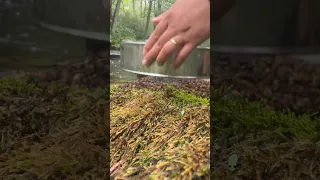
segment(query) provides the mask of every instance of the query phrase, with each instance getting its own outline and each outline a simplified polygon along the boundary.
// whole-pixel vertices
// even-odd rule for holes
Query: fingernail
[[[142,64],[146,66],[148,66],[148,60],[147,59],[143,59]]]

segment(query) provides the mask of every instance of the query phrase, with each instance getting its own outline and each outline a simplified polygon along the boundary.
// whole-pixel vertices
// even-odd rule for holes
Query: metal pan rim
[[[144,72],[132,70],[124,69],[126,68],[121,68],[121,70],[132,73],[137,74],[149,76],[161,77],[168,78],[185,79],[210,79],[210,76],[178,76],[168,75],[156,73]]]

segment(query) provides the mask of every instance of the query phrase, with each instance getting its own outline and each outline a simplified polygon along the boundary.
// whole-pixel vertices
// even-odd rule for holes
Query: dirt
[[[170,84],[173,87],[178,89],[182,89],[187,92],[202,97],[207,97],[207,99],[210,95],[210,82],[198,79],[179,79],[171,78],[151,77],[144,77],[134,81],[120,86],[125,87],[136,89],[147,89],[157,91],[164,91],[166,88],[166,84]]]
[[[243,96],[247,98],[251,101],[261,101],[266,105],[280,111],[289,110],[298,114],[309,113],[316,113],[320,107],[320,71],[319,65],[311,64],[307,64],[298,59],[282,56],[273,57],[261,56],[255,56],[233,55],[234,56],[212,57],[213,61],[211,72],[211,78],[212,86],[216,88],[232,86],[234,91],[238,92]]]
[[[109,86],[110,82],[110,70],[109,72],[110,64],[109,55],[103,54],[104,55],[92,56],[87,56],[85,60],[76,64],[68,62],[67,61],[62,63],[58,64],[54,67],[40,71],[32,72],[20,72],[16,73],[16,77],[22,79],[26,80],[27,82],[34,83],[42,87],[44,87],[51,83],[55,83],[64,84],[75,87],[80,88],[90,88],[105,87]]]

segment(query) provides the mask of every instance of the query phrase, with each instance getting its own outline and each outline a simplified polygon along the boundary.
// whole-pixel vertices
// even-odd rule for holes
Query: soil
[[[18,72],[16,75],[17,78],[21,78],[27,81],[27,82],[34,83],[42,87],[46,87],[48,84],[53,83],[63,84],[79,88],[87,88],[108,87],[110,83],[110,73],[109,68],[110,64],[109,55],[105,53],[95,56],[87,56],[85,60],[81,62],[74,64],[67,62],[62,63],[58,64],[54,67],[42,71],[32,72]]]
[[[320,65],[311,64],[307,64],[298,59],[283,56],[273,57],[261,57],[237,55],[232,56],[216,57],[212,57],[213,61],[211,72],[211,78],[212,86],[216,88],[227,86],[227,87],[232,86],[233,89],[251,101],[261,101],[265,104],[277,110],[289,110],[298,114],[309,113],[316,113],[320,108]]]
[[[166,88],[166,84],[170,84],[173,87],[178,89],[182,89],[187,92],[201,97],[208,98],[210,95],[210,82],[202,80],[190,79],[189,80],[183,79],[168,78],[152,77],[144,77],[135,81],[129,82],[131,83],[121,85],[122,87],[126,87],[136,89],[147,89],[157,91],[164,91]]]

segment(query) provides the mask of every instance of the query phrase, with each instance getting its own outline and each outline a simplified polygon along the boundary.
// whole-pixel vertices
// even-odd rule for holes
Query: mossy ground
[[[209,158],[211,153],[211,163],[214,167],[211,177],[215,179],[320,179],[320,119],[314,115],[297,116],[288,112],[276,112],[257,103],[249,102],[238,96],[225,95],[224,90],[212,90],[210,106],[208,98],[201,98],[189,93],[173,89],[169,86],[164,90],[133,89],[128,87],[114,86],[111,90],[111,133],[111,165],[114,171],[113,177],[127,179],[162,179],[166,177],[170,179],[209,179]],[[106,179],[109,171],[108,166],[108,115],[108,90],[102,89],[97,89],[93,91],[76,89],[60,85],[51,85],[45,89],[18,80],[6,79],[0,79],[0,124],[1,130],[0,177],[6,179]],[[211,126],[209,126],[209,108],[211,112]],[[209,152],[210,138],[213,145]],[[234,159],[236,154],[238,161]]]
[[[109,160],[108,151],[108,132],[107,127],[108,115],[108,90],[98,89],[94,91],[75,89],[66,86],[58,85],[51,85],[46,88],[40,88],[32,84],[28,84],[22,81],[11,79],[0,79],[0,125],[1,129],[0,174],[1,179],[7,180],[18,179],[72,179],[76,180],[83,179],[106,179],[109,170],[107,169]]]
[[[210,174],[212,178],[221,180],[236,179],[250,180],[263,179],[277,180],[282,179],[286,180],[299,179],[320,179],[320,119],[311,115],[297,116],[289,112],[277,112],[263,106],[259,103],[248,102],[240,96],[226,95],[226,89],[211,90],[211,140],[213,144],[211,147],[211,162],[214,167],[214,171]],[[238,157],[238,161],[233,157]]]
[[[146,89],[132,89],[119,86],[111,88],[111,135],[110,155],[113,174],[113,179],[209,179],[210,173],[210,139],[209,98],[202,98],[167,86],[164,91],[153,91]]]

